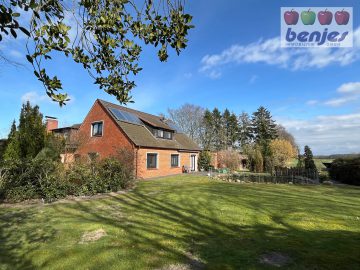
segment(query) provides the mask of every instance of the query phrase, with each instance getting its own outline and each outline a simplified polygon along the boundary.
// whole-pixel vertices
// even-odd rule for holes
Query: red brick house
[[[184,168],[190,171],[197,171],[197,162],[199,153],[201,150],[198,145],[178,129],[174,123],[164,118],[124,107],[101,100],[96,100],[80,127],[76,126],[71,127],[78,128],[77,133],[81,136],[83,141],[75,151],[75,155],[81,157],[86,157],[96,154],[100,159],[118,154],[119,148],[126,148],[134,152],[134,156],[135,174],[137,178],[148,178],[182,173]],[[59,129],[56,125],[52,125],[54,132],[70,130],[66,128]]]

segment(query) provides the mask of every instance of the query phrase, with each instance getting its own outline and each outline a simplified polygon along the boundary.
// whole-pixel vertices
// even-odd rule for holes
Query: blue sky
[[[133,92],[135,102],[130,107],[156,114],[166,112],[167,108],[177,108],[186,102],[209,108],[228,108],[239,115],[243,111],[251,113],[261,105],[270,109],[275,119],[293,133],[300,146],[310,145],[316,154],[349,153],[360,152],[360,20],[359,15],[360,5],[359,1],[259,1],[253,0],[241,1],[231,0],[223,1],[197,0],[187,2],[186,11],[193,15],[195,28],[190,33],[188,47],[179,57],[172,53],[167,63],[159,63],[154,48],[144,48],[140,64],[144,69],[136,78],[137,87]],[[43,88],[33,75],[31,68],[25,61],[24,39],[8,40],[0,44],[0,50],[10,58],[25,65],[21,67],[0,65],[0,137],[6,137],[12,120],[17,119],[22,102],[28,99],[33,103],[38,104],[43,114],[58,117],[61,125],[67,125],[81,122],[97,97],[116,103],[115,99],[98,89],[84,70],[70,59],[56,58],[46,66],[51,74],[56,74],[62,81],[65,89],[73,99],[67,106],[60,108],[45,96]],[[291,49],[279,47],[280,23],[280,7],[295,5],[308,7],[342,7],[348,6],[354,8],[354,47],[333,50],[323,49]]]

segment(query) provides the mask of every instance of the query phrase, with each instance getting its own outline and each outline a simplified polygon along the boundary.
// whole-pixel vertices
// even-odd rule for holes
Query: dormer
[[[153,134],[155,137],[165,139],[172,140],[174,136],[173,137],[174,132],[172,131],[161,129],[154,128],[153,130]]]

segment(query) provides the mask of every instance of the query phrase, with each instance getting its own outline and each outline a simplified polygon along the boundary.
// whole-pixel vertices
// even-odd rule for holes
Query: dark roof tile
[[[136,115],[143,121],[149,124],[154,127],[159,128],[175,131],[162,121],[161,117],[142,112],[128,108],[108,102],[102,100],[98,100],[108,111],[110,115],[118,125],[126,134],[135,145],[145,147],[182,150],[199,151],[202,149],[186,135],[182,133],[174,133],[174,138],[172,140],[157,138],[143,125],[139,125],[122,121],[117,120],[110,111],[109,108],[114,108],[132,113]]]

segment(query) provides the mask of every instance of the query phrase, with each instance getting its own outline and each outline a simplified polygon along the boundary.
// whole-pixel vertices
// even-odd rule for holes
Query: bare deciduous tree
[[[276,128],[279,140],[280,139],[285,140],[289,142],[294,148],[298,148],[297,144],[293,135],[287,131],[285,127],[279,124],[277,124]]]
[[[186,134],[197,143],[201,144],[201,135],[203,123],[203,120],[205,109],[199,106],[191,104],[183,104],[180,108],[176,109],[168,109],[168,117],[180,127],[185,134]]]

